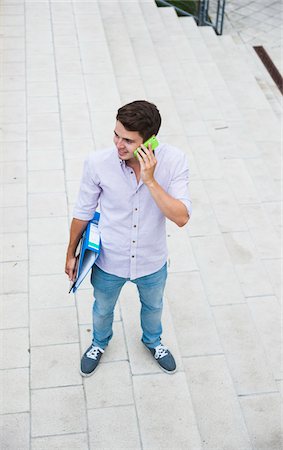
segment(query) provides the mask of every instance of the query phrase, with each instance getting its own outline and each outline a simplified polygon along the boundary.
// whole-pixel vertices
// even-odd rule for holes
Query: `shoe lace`
[[[168,355],[168,350],[165,346],[161,344],[162,345],[157,346],[155,349],[155,354],[154,356],[156,359],[163,358],[163,357]]]
[[[86,356],[89,358],[96,360],[99,354],[100,353],[104,353],[104,350],[98,347],[93,347],[88,351]]]

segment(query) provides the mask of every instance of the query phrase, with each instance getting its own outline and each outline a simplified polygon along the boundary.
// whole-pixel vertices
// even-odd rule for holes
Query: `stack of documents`
[[[80,252],[78,262],[78,267],[76,279],[72,285],[69,292],[75,293],[78,288],[94,264],[99,255],[100,251],[100,235],[98,229],[98,224],[100,216],[100,212],[95,212],[93,219],[89,222],[85,231],[81,239],[80,248]]]

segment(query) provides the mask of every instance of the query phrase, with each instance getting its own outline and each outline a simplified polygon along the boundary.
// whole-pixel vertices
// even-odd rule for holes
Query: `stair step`
[[[268,130],[270,138],[278,142],[279,136],[279,126],[278,119],[275,115],[270,105],[267,101],[259,87],[255,78],[245,66],[240,57],[241,55],[230,36],[217,37],[217,41],[214,39],[210,40],[210,33],[203,28],[200,28],[200,32],[216,61],[218,70],[225,82],[228,95],[227,99],[232,96],[234,105],[233,116],[237,109],[244,118],[250,120],[251,116],[251,110],[253,110],[253,123],[249,122],[253,130],[254,141],[260,141],[266,138],[266,133],[263,139],[263,135]],[[215,93],[216,98],[221,99],[222,95],[221,90],[213,89]],[[200,63],[208,77],[208,82],[210,82],[210,72],[207,71],[201,60]],[[225,109],[225,105],[232,105],[231,101],[222,103]],[[255,131],[257,114],[258,115],[257,126],[257,132]],[[263,122],[268,124],[268,127],[262,127]],[[260,110],[260,116],[255,112]],[[181,23],[186,24],[183,19]],[[225,55],[231,55],[226,57]]]

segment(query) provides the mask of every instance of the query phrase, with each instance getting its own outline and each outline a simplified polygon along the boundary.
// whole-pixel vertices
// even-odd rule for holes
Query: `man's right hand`
[[[76,250],[79,242],[88,223],[88,221],[84,221],[74,218],[71,224],[70,235],[70,239],[68,247],[67,252],[65,267],[65,272],[68,276],[71,282],[75,280],[77,273],[78,257],[74,256],[76,254]]]
[[[68,255],[67,255],[65,267],[65,272],[68,276],[70,281],[75,281],[77,273],[78,257],[68,257]]]

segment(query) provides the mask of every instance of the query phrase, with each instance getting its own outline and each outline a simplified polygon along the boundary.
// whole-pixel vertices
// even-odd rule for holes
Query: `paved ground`
[[[151,2],[76,2],[3,0],[0,12],[3,52],[1,162],[1,245],[0,330],[1,340],[0,371],[1,399],[0,405],[1,447],[6,450],[88,449],[171,450],[280,450],[280,392],[282,377],[279,366],[280,228],[280,137],[278,120],[247,66],[229,36],[218,39],[207,30],[199,31],[190,20],[177,21],[170,11],[157,12]],[[76,298],[69,295],[64,263],[69,224],[84,157],[89,151],[97,150],[111,141],[113,115],[118,106],[136,97],[148,98],[160,105],[164,121],[161,139],[171,140],[187,152],[191,169],[191,190],[195,213],[188,229],[179,229],[168,223],[169,274],[164,313],[164,342],[169,344],[177,359],[178,371],[173,377],[162,373],[140,343],[138,296],[132,284],[126,285],[115,313],[114,337],[95,376],[83,381],[78,372],[80,355],[91,340],[91,291],[86,281]],[[241,14],[240,3],[230,1],[230,18]],[[262,36],[275,48],[278,41],[268,29]],[[267,11],[263,0],[260,5],[264,24]],[[278,2],[273,2],[270,9],[274,18]],[[249,1],[249,12],[256,2]]]
[[[283,6],[281,0],[227,0],[224,32],[233,35],[238,34],[243,42],[249,45],[263,45],[279,68],[282,70],[282,18]]]

